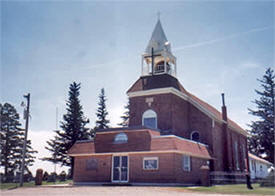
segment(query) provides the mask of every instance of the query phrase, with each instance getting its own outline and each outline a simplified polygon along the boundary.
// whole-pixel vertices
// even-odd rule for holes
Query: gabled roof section
[[[182,86],[177,79],[169,74],[161,74],[163,75],[158,75],[144,76],[140,77],[130,88],[127,92],[128,93],[139,91],[140,91],[163,88],[172,87],[182,92],[187,93],[187,92]]]
[[[167,39],[161,24],[160,20],[158,20],[153,32],[151,38],[145,51],[147,54],[151,54],[151,49],[154,48],[154,52],[157,52],[155,53],[162,51],[164,48],[169,51],[171,50]]]
[[[150,95],[154,94],[165,93],[173,93],[183,98],[190,103],[199,109],[207,115],[216,121],[223,122],[222,116],[221,112],[212,106],[190,93],[186,90],[184,88],[176,78],[168,74],[161,74],[163,75],[144,76],[140,77],[130,88],[127,92],[128,96],[134,95],[132,97],[139,96],[143,96],[150,91]],[[247,132],[243,129],[236,123],[228,118],[228,127],[244,135],[247,135]]]
[[[250,159],[253,159],[262,163],[272,166],[273,164],[270,162],[255,155],[251,153],[248,153]]]

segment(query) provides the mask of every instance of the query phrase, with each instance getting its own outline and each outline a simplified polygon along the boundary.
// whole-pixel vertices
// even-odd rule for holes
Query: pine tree
[[[82,108],[79,97],[80,93],[80,83],[73,82],[70,86],[69,91],[69,98],[66,104],[67,106],[67,113],[63,116],[63,120],[60,126],[62,130],[56,130],[56,136],[52,139],[47,142],[48,146],[44,147],[51,152],[51,157],[46,157],[42,159],[48,161],[55,163],[61,164],[63,166],[69,166],[71,169],[71,175],[73,175],[74,161],[73,157],[68,157],[68,151],[74,144],[78,140],[84,140],[90,137],[88,130],[85,126],[90,121],[86,118],[85,118],[83,113]]]
[[[124,107],[125,110],[122,116],[121,115],[122,122],[117,125],[124,127],[128,127],[129,126],[129,122],[130,110],[129,112],[130,107],[129,98],[128,101],[126,105]]]
[[[3,105],[0,104],[0,128],[1,128],[0,132],[1,140],[0,144],[1,154],[0,158],[1,162],[1,166],[4,167],[4,175],[7,181],[12,180],[14,176],[16,171],[19,172],[21,167],[22,157],[22,153],[24,137],[24,129],[19,128],[21,125],[19,121],[19,115],[16,110],[15,107],[8,103],[6,103]],[[33,150],[31,146],[31,141],[27,140],[26,150],[25,165],[25,171],[30,172],[28,166],[32,166],[35,158],[33,154],[38,152]]]
[[[250,127],[249,148],[251,152],[259,156],[261,156],[265,154],[264,158],[270,162],[274,163],[274,144],[275,146],[274,137],[274,106],[275,108],[274,101],[274,96],[275,86],[274,77],[275,79],[274,71],[270,68],[268,68],[265,73],[262,79],[258,79],[261,85],[262,90],[254,90],[260,97],[253,102],[256,104],[256,110],[249,109],[249,113],[258,118],[258,120],[251,122]]]
[[[107,119],[108,111],[107,113],[106,103],[106,99],[107,101],[105,94],[104,88],[102,88],[99,97],[98,107],[96,115],[98,120],[96,120],[96,125],[95,130],[104,129],[108,128],[109,127],[108,125],[110,121],[108,120]]]

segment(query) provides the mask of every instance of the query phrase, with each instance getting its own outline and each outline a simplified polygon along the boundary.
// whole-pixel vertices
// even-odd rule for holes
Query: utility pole
[[[21,188],[23,186],[24,176],[25,159],[26,151],[27,136],[28,132],[29,117],[29,113],[30,99],[30,93],[26,94],[28,95],[24,95],[24,98],[28,99],[27,100],[27,108],[25,118],[26,118],[25,129],[24,140],[23,149],[22,162],[21,167],[20,184]]]

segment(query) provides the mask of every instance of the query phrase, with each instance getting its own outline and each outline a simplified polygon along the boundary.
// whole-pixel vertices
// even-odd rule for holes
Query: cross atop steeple
[[[160,20],[160,10],[159,12],[158,10],[157,15],[158,20]]]

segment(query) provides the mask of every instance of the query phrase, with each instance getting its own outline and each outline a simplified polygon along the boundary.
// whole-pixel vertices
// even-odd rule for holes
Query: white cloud
[[[36,170],[40,168],[49,173],[53,172],[54,170],[54,164],[50,162],[46,161],[42,161],[41,158],[50,156],[50,155],[49,151],[45,149],[45,146],[48,144],[45,142],[54,137],[55,133],[52,131],[48,131],[38,130],[40,131],[34,130],[29,130],[28,135],[28,139],[30,139],[34,150],[38,151],[37,155],[36,153],[35,155],[36,157],[34,165],[31,167],[30,168],[31,171],[34,176],[36,174]],[[58,164],[57,166],[57,173],[59,173],[64,170],[66,171],[67,174],[68,167],[60,167]]]
[[[176,47],[175,46],[174,51],[178,51],[190,48],[198,47],[206,45],[213,44],[219,42],[225,41],[226,40],[231,39],[248,34],[250,33],[264,31],[273,28],[273,26],[265,26],[267,27],[254,28],[247,31],[243,32],[236,33],[222,37],[210,40],[208,40],[196,43],[183,46]]]
[[[241,67],[247,69],[245,68],[251,69],[249,68],[253,69],[258,68],[261,66],[259,64],[251,62],[246,62],[248,63],[243,63],[240,65]]]

